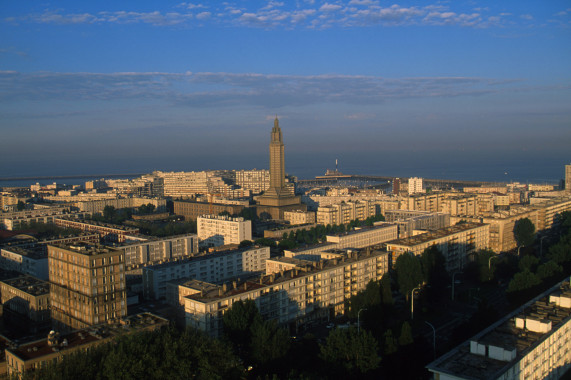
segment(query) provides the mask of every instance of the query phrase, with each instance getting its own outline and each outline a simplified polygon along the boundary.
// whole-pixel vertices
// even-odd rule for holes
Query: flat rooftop
[[[99,325],[62,335],[58,338],[59,344],[55,345],[49,345],[47,338],[25,344],[15,348],[10,348],[7,350],[24,361],[40,358],[52,354],[56,352],[63,353],[68,350],[99,341],[103,342],[108,339],[127,333],[141,331],[168,324],[168,320],[146,312],[122,318],[121,322],[113,324],[105,324]]]
[[[197,255],[191,256],[184,256],[181,258],[174,258],[176,259],[164,263],[146,266],[144,268],[154,270],[158,269],[162,269],[173,266],[179,265],[190,262],[195,261],[207,260],[213,258],[220,257],[231,254],[236,253],[241,253],[246,252],[251,250],[263,248],[263,246],[251,246],[235,249],[231,249],[223,251],[217,251],[210,253],[205,253]]]
[[[481,227],[487,225],[483,223],[479,223],[467,222],[448,227],[443,228],[418,235],[406,238],[398,239],[385,243],[390,244],[406,246],[413,246],[425,243],[434,240],[442,238],[473,229]]]
[[[215,285],[215,288],[203,289],[202,294],[199,293],[187,296],[187,298],[206,303],[220,299],[245,293],[254,290],[268,287],[295,279],[317,274],[322,271],[341,267],[352,263],[356,263],[367,258],[377,256],[388,255],[387,251],[364,249],[352,253],[350,257],[331,260],[321,260],[318,262],[312,262],[308,261],[308,264],[297,268],[267,275],[262,275],[256,280],[240,282],[235,281],[229,286],[226,284],[222,286]]]
[[[124,251],[112,247],[96,244],[92,244],[84,242],[76,242],[69,244],[54,244],[53,246],[69,251],[78,253],[84,255],[96,255],[110,253],[114,252],[121,253]]]
[[[496,379],[519,361],[556,331],[571,318],[571,289],[568,281],[564,281],[534,299],[473,337],[426,366],[430,371],[446,374],[464,379]],[[497,347],[512,354],[511,359],[498,360],[489,356],[487,347]],[[541,325],[545,327],[545,332],[541,332],[535,325]],[[482,347],[481,352],[477,353],[476,344]]]
[[[65,217],[58,217],[57,220],[62,220],[77,223],[94,226],[107,228],[125,231],[138,231],[138,228],[112,224],[90,220]]]
[[[19,277],[13,278],[1,281],[5,284],[24,292],[34,296],[38,296],[48,294],[50,290],[49,286],[49,282],[41,280],[31,276],[21,276]]]

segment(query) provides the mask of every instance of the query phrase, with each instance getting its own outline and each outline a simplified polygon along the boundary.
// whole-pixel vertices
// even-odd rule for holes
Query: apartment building
[[[335,248],[362,248],[375,246],[395,239],[398,237],[398,226],[394,224],[383,223],[379,223],[374,226],[357,228],[351,231],[334,235],[327,235],[326,238],[327,242],[335,244]]]
[[[182,216],[187,220],[196,221],[198,217],[210,214],[217,215],[223,212],[227,212],[231,215],[239,214],[246,206],[239,204],[212,203],[206,202],[184,201],[177,201],[173,201],[174,214]]]
[[[201,246],[210,247],[220,246],[230,244],[238,244],[245,240],[252,240],[252,226],[251,221],[240,217],[235,218],[227,216],[205,215],[197,218],[197,233]]]
[[[82,243],[71,245],[62,245],[48,246],[49,269],[49,278],[51,286],[50,303],[52,310],[51,315],[55,328],[61,331],[69,331],[120,319],[127,315],[125,267],[123,251],[107,247]]]
[[[166,200],[164,199],[145,197],[129,197],[127,198],[118,198],[94,200],[75,201],[75,205],[81,212],[85,212],[93,214],[96,213],[102,213],[107,206],[113,207],[116,209],[133,208],[137,208],[144,205],[152,204],[157,212],[162,212],[166,211]]]
[[[67,218],[60,217],[54,219],[54,224],[61,227],[78,229],[78,230],[95,233],[99,234],[100,238],[112,243],[124,243],[128,238],[128,236],[136,235],[139,233],[139,229],[137,228],[86,220]]]
[[[537,209],[538,213],[538,222],[535,228],[539,231],[551,228],[557,221],[558,215],[566,211],[571,211],[571,197],[567,196],[568,197],[548,198],[531,198],[531,207]]]
[[[408,193],[411,194],[422,193],[423,191],[423,178],[413,177],[408,179]]]
[[[182,279],[194,279],[213,283],[217,283],[240,277],[242,278],[258,274],[265,270],[265,262],[270,256],[270,247],[250,247],[219,252],[183,259],[177,261],[143,267],[143,285],[145,299],[164,299],[166,296],[167,282]]]
[[[292,211],[284,211],[284,220],[288,222],[292,225],[312,224],[316,222],[316,213],[312,211],[307,211],[296,210]]]
[[[252,170],[243,170],[235,171],[235,184],[241,188],[252,191],[252,193],[260,193],[267,190],[270,185],[270,175],[269,170],[258,170],[254,169]]]
[[[45,338],[18,346],[6,348],[7,375],[11,378],[18,378],[29,371],[47,366],[49,364],[59,361],[67,355],[87,350],[101,344],[109,343],[114,339],[124,335],[144,331],[153,331],[169,325],[168,320],[150,313],[142,313],[122,318],[119,322],[111,324],[101,324],[91,328],[87,328],[63,334],[53,331]]]
[[[7,270],[19,272],[19,273],[35,277],[39,279],[47,281],[49,277],[48,264],[47,245],[36,244],[28,247],[23,247],[16,245],[12,246],[8,245],[0,247],[0,268]]]
[[[525,218],[529,218],[534,225],[538,226],[538,218],[539,214],[537,210],[530,207],[513,207],[508,210],[500,211],[477,216],[455,216],[451,217],[451,223],[454,224],[460,221],[464,221],[489,224],[489,248],[497,253],[504,252],[517,248],[517,244],[513,233],[516,221]]]
[[[372,216],[376,216],[378,213],[378,207],[374,202],[364,201],[357,201],[353,202],[343,202],[326,206],[320,207],[317,209],[316,218],[317,223],[323,225],[335,225],[346,224],[353,220],[364,220]]]
[[[125,255],[125,265],[129,268],[136,267],[142,265],[156,264],[160,262],[167,261],[178,258],[184,258],[198,254],[198,238],[196,234],[187,234],[183,235],[175,236],[164,238],[150,238],[148,240],[137,242],[128,242],[116,248],[123,251]]]
[[[32,222],[41,223],[52,223],[54,219],[69,212],[69,207],[55,207],[53,208],[49,208],[30,210],[9,212],[5,213],[0,213],[0,227],[1,227],[7,230],[16,230],[21,229],[24,224],[28,224]]]
[[[460,270],[468,261],[468,256],[478,250],[489,248],[489,228],[491,227],[486,224],[476,223],[463,223],[403,239],[391,241],[386,244],[386,250],[392,253],[393,263],[402,253],[409,252],[416,256],[421,255],[425,249],[435,246],[444,255],[446,268],[449,272]]]
[[[561,379],[571,368],[571,290],[568,281],[564,281],[529,302],[431,363],[426,368],[433,373],[435,379],[467,379],[511,380],[536,379]]]
[[[413,236],[419,230],[435,230],[450,226],[450,215],[443,213],[434,213],[422,211],[406,210],[390,210],[384,214],[386,222],[392,223],[398,225],[398,238],[404,238]]]
[[[213,336],[220,336],[222,332],[222,319],[225,312],[238,300],[254,300],[263,318],[272,319],[283,325],[289,324],[294,327],[312,320],[323,320],[344,313],[346,299],[364,289],[371,280],[378,281],[388,271],[388,254],[383,251],[364,250],[361,252],[355,252],[349,257],[338,260],[316,262],[311,265],[301,263],[298,268],[264,276],[256,280],[206,288],[196,284],[184,298],[184,307],[186,315],[186,325],[204,331]]]
[[[30,276],[22,276],[0,281],[0,289],[3,317],[5,321],[29,332],[34,333],[47,329],[51,326],[50,311],[49,305],[50,293],[49,283]]]

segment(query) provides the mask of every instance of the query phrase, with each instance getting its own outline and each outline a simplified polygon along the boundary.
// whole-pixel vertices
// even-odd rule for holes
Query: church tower
[[[263,195],[256,198],[258,205],[257,207],[258,215],[263,218],[282,219],[284,211],[297,210],[306,210],[306,206],[301,203],[301,197],[293,195],[292,191],[286,187],[285,178],[285,171],[284,148],[283,137],[278,118],[276,116],[272,130],[269,147],[270,160],[270,185]]]
[[[285,182],[285,171],[284,152],[284,148],[282,132],[279,126],[279,122],[277,116],[274,121],[274,126],[271,132],[271,138],[269,147],[270,157],[270,190],[272,193],[281,194],[284,192]]]

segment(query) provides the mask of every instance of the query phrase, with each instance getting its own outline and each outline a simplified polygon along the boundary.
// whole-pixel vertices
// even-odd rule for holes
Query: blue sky
[[[0,8],[0,176],[43,175],[214,169],[266,168],[269,134],[275,114],[279,116],[286,145],[286,170],[301,177],[320,174],[338,158],[343,171],[370,174],[460,177],[488,176],[492,179],[511,171],[516,178],[555,179],[562,176],[564,164],[571,162],[571,3],[565,1],[415,1],[390,2],[369,0],[189,2],[153,1],[1,1]]]

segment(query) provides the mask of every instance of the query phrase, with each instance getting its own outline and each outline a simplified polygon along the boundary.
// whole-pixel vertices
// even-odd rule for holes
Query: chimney
[[[232,282],[233,286],[233,289],[236,289],[237,287],[237,282],[235,281]]]
[[[225,282],[222,287],[224,293],[225,292],[227,291],[227,285]]]

